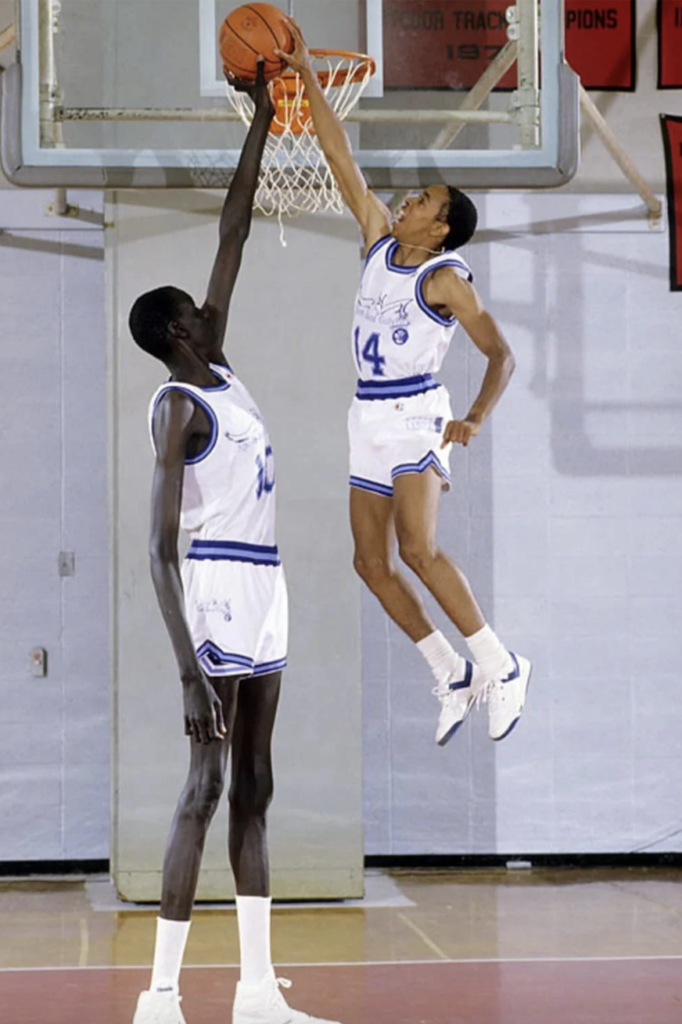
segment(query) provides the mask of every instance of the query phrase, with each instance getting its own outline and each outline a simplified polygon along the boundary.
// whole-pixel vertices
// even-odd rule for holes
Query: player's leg
[[[396,565],[394,554],[396,540],[393,506],[393,499],[351,487],[350,509],[351,525],[355,547],[354,566],[359,575],[378,599],[387,613],[414,642],[432,670],[442,708],[436,733],[436,742],[443,746],[453,736],[463,721],[470,706],[472,666],[455,651],[430,618],[419,595]]]
[[[269,868],[266,815],[273,793],[272,736],[280,693],[281,671],[244,681],[240,689],[234,726],[231,759],[229,853],[236,884],[241,961],[241,979],[237,988],[233,1013],[233,1024],[331,1024],[289,1008],[280,992],[271,961],[270,928]]]
[[[404,575],[398,571],[394,557],[395,535],[393,517],[393,500],[389,497],[350,487],[350,519],[354,545],[354,568],[394,622],[416,643],[433,633],[434,626],[428,615],[421,599]]]
[[[523,708],[530,669],[527,659],[519,659],[508,651],[487,623],[465,576],[455,563],[439,548],[436,537],[438,512],[442,485],[440,476],[431,468],[422,473],[407,473],[394,478],[394,512],[400,557],[422,581],[463,635],[478,667],[481,683],[490,683],[490,736],[500,740],[512,730]]]
[[[394,515],[400,558],[415,573],[437,600],[450,619],[465,637],[473,635],[485,625],[485,620],[466,579],[455,563],[437,545],[437,521],[442,485],[441,477],[431,468],[422,473],[411,473],[398,476],[394,482]]]
[[[259,984],[271,968],[270,939],[269,861],[268,856],[266,815],[273,793],[271,742],[281,686],[281,671],[265,676],[248,680],[241,689],[233,734],[229,799],[229,854],[236,885],[241,954],[241,982],[250,986]]]
[[[227,760],[237,704],[239,677],[213,678],[212,684],[221,701],[227,733],[223,741],[204,744],[190,740],[190,765],[187,779],[175,811],[164,858],[161,905],[158,919],[152,978],[149,991],[141,994],[133,1024],[146,1024],[162,1020],[168,1024],[183,1024],[178,995],[180,970],[190,926],[191,913],[207,831],[224,789]]]

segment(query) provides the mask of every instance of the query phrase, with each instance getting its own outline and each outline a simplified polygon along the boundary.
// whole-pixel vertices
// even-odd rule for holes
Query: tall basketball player
[[[440,492],[449,488],[449,450],[453,442],[468,446],[504,392],[514,368],[514,357],[497,324],[483,306],[473,286],[471,269],[456,250],[472,238],[478,216],[472,201],[456,188],[438,184],[406,200],[395,222],[387,208],[370,191],[353,156],[348,136],[321,89],[299,26],[289,18],[296,49],[280,55],[302,76],[316,133],[344,199],[360,225],[365,242],[365,264],[356,301],[352,345],[360,382],[349,414],[351,511],[356,570],[393,620],[414,641],[434,673],[440,710],[435,740],[442,746],[453,736],[477,698],[488,699],[490,737],[498,741],[510,733],[523,711],[531,663],[507,650],[488,625],[462,572],[437,545],[436,532]],[[478,396],[462,419],[453,419],[447,390],[430,376],[440,367],[459,322],[489,362]],[[400,557],[428,589],[466,639],[474,663],[459,656],[429,618],[420,597],[394,563],[393,550],[396,535]]]
[[[186,1024],[180,1007],[179,978],[206,834],[224,788],[228,753],[231,749],[229,857],[236,883],[241,970],[233,1011],[233,1024],[301,1024],[317,1020],[287,1007],[272,967],[270,949],[270,914],[266,813],[272,794],[271,741],[287,648],[287,591],[275,541],[275,482],[272,453],[265,425],[250,394],[229,367],[223,349],[229,307],[249,230],[262,155],[273,112],[261,62],[255,86],[238,85],[252,94],[257,109],[222,213],[218,252],[203,307],[178,288],[164,287],[139,297],[130,314],[130,330],[139,347],[165,364],[171,377],[153,396],[149,421],[156,458],[152,495],[151,569],[158,600],[174,649],[182,685],[185,731],[190,739],[190,771],[174,817],[164,861],[161,904],[150,990],[141,993],[133,1024]],[[177,548],[180,525],[193,539],[181,575]]]

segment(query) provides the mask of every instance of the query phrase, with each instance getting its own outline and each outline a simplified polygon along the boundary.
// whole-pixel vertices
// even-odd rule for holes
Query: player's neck
[[[426,262],[434,256],[439,254],[443,251],[430,248],[426,245],[402,243],[399,244],[392,258],[394,263],[401,266],[418,266]]]
[[[225,360],[222,352],[211,354],[205,357],[194,352],[182,350],[176,353],[172,361],[167,364],[173,381],[185,383],[200,387],[209,387],[214,384],[216,375],[208,363],[212,362],[224,364]]]

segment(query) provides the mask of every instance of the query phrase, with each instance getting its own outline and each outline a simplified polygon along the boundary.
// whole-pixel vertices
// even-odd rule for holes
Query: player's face
[[[209,311],[204,308],[197,307],[193,300],[189,296],[179,303],[176,315],[177,322],[182,326],[189,336],[189,342],[192,348],[201,354],[206,354],[211,350],[214,340],[214,326]]]
[[[446,186],[431,186],[420,193],[407,196],[394,222],[392,233],[402,244],[425,245],[429,248],[437,248],[443,233],[443,212],[449,197]]]

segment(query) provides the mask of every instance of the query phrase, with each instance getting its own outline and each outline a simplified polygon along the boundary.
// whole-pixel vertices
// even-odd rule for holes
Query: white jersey
[[[457,326],[457,319],[444,317],[426,304],[423,291],[426,278],[437,268],[448,266],[459,276],[470,281],[474,279],[471,270],[460,255],[452,251],[446,251],[415,267],[398,265],[393,261],[399,242],[390,235],[378,240],[368,253],[356,301],[353,329],[353,352],[360,380],[376,383],[438,373]]]
[[[245,386],[224,366],[210,364],[216,376],[216,386],[198,387],[182,382],[169,382],[158,389],[152,399],[149,412],[150,433],[155,410],[161,398],[171,390],[187,394],[204,410],[211,425],[211,433],[202,452],[186,460],[181,511],[181,527],[192,536],[194,550],[199,544],[207,552],[220,541],[221,551],[227,541],[236,548],[236,552],[259,548],[258,562],[267,560],[269,548],[276,559],[275,536],[275,482],[273,454],[264,422],[254,401]]]

